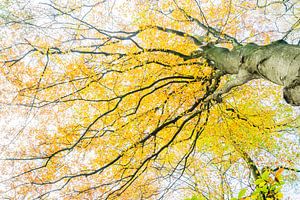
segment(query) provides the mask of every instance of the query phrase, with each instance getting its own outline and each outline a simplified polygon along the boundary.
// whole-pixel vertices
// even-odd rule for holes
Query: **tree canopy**
[[[254,0],[117,0],[36,0],[8,0],[0,2],[0,54],[1,66],[0,75],[1,127],[0,182],[0,197],[10,199],[182,199],[186,198],[199,199],[280,199],[297,192],[300,155],[299,143],[300,67],[300,3],[296,0],[268,1]]]

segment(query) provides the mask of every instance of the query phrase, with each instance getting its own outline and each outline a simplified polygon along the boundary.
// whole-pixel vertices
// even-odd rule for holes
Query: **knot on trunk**
[[[292,84],[288,86],[283,89],[283,97],[288,104],[295,106],[300,106],[300,80],[298,79],[296,80],[294,80]]]

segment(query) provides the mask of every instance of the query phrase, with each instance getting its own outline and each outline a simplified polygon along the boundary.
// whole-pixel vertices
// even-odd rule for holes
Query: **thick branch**
[[[235,48],[231,50],[213,45],[208,45],[203,48],[205,58],[214,63],[217,68],[229,74],[237,74],[236,79],[230,82],[215,95],[221,95],[230,91],[234,87],[241,85],[253,79],[261,78],[267,80],[276,84],[284,86],[284,98],[289,104],[293,105],[300,106],[300,46],[292,45],[282,41],[277,41],[268,45],[260,46],[252,43],[244,46]]]

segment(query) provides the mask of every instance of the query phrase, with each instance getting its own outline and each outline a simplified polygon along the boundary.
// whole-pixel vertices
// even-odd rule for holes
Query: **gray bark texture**
[[[230,91],[234,87],[241,85],[253,79],[257,79],[261,78],[272,82],[276,84],[284,86],[283,91],[283,97],[286,101],[288,103],[294,106],[300,106],[300,46],[288,44],[284,41],[280,40],[264,46],[261,46],[251,43],[244,46],[240,46],[236,47],[231,50],[213,45],[208,45],[202,48],[205,56],[205,57],[209,62],[214,63],[215,67],[223,71],[228,74],[236,74],[236,79],[227,83],[215,96],[216,98]]]

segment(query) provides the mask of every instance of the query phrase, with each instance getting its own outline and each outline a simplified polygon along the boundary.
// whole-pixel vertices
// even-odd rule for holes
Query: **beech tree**
[[[298,0],[267,1],[221,0],[129,0],[80,0],[53,0],[33,1],[6,0],[0,4],[1,41],[0,57],[1,61],[1,104],[3,140],[1,144],[1,198],[28,199],[178,199],[186,197],[196,199],[282,199],[286,192],[293,193],[299,167],[300,45],[299,25],[300,7]]]

